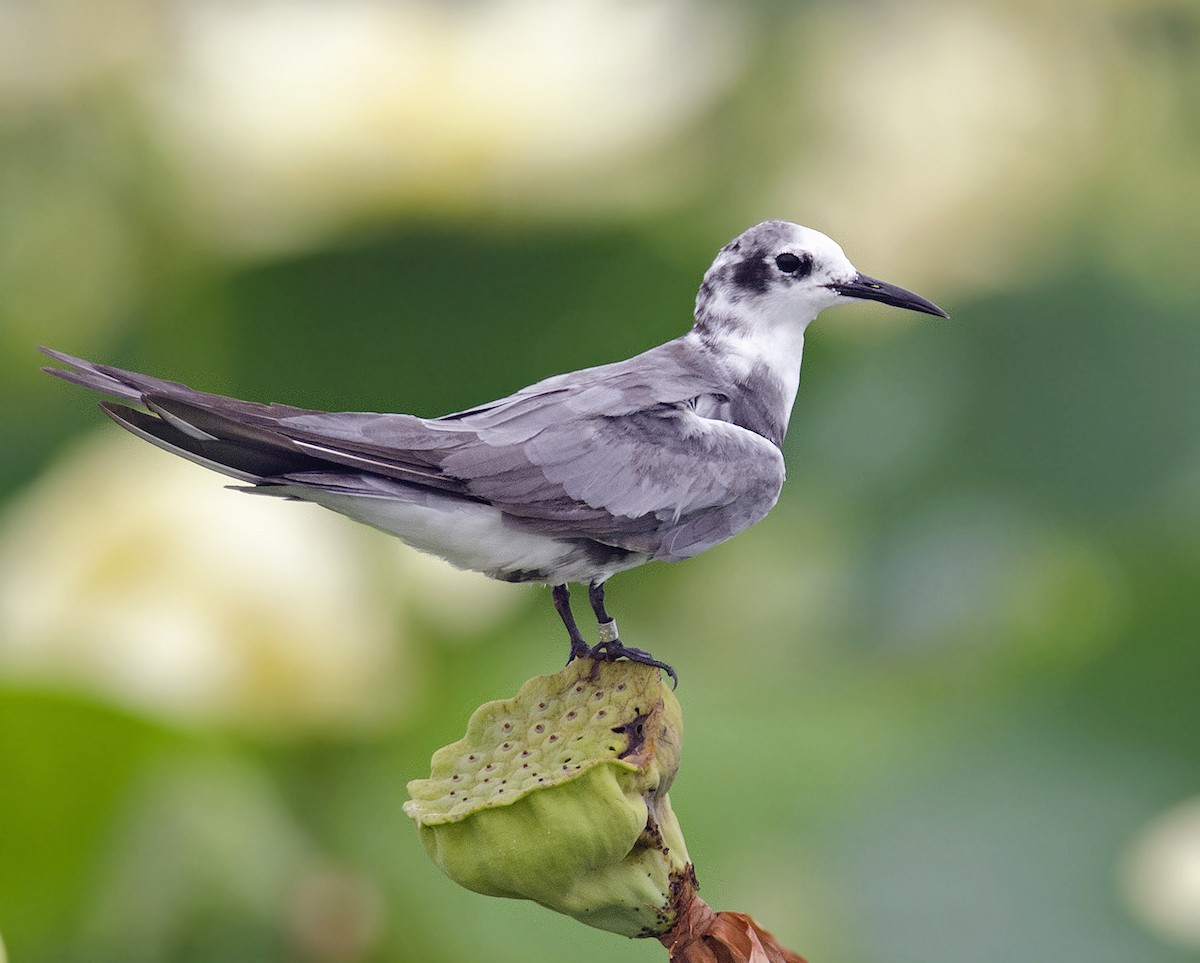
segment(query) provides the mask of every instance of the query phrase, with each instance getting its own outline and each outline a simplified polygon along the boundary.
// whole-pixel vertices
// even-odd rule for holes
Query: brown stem
[[[672,929],[656,937],[668,949],[672,960],[688,958],[683,955],[693,943],[708,933],[717,915],[697,893],[698,885],[693,867],[689,862],[685,871],[672,879],[672,907],[676,921]]]
[[[669,951],[671,963],[805,963],[803,958],[781,946],[772,935],[761,927],[749,915],[730,912],[715,912],[697,893],[697,882],[690,863],[685,871],[672,881],[672,902],[677,920],[672,929],[657,937]]]

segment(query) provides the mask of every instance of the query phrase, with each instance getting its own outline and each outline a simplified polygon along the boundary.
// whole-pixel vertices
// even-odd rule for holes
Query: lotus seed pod
[[[529,899],[588,924],[628,936],[655,936],[669,931],[677,914],[671,894],[692,873],[681,831],[666,794],[679,768],[683,719],[678,701],[653,667],[622,661],[577,659],[561,672],[529,680],[514,698],[485,704],[472,715],[464,738],[435,752],[430,778],[411,782],[405,811],[416,821],[422,842],[436,865],[462,886],[487,895]]]

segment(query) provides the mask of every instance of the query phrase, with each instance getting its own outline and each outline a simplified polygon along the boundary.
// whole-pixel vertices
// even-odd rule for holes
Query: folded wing
[[[690,367],[675,341],[625,362],[554,377],[494,403],[436,420],[403,414],[327,413],[281,405],[266,405],[195,391],[187,386],[45,350],[71,370],[48,368],[49,373],[149,410],[104,402],[101,408],[122,426],[153,444],[262,489],[333,485],[366,498],[395,497],[404,485],[497,507],[518,527],[554,536],[581,537],[671,560],[695,555],[761,519],[775,502],[784,477],[781,452],[765,438],[731,423],[700,417],[688,401],[713,389],[711,379]]]

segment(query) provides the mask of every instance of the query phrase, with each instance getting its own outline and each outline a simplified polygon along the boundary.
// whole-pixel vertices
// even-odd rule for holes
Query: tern
[[[786,475],[781,448],[799,385],[805,331],[823,309],[855,300],[868,300],[945,318],[942,308],[910,291],[858,272],[835,241],[817,231],[785,221],[767,221],[750,228],[722,248],[699,285],[691,331],[631,359],[553,376],[493,402],[431,420],[404,413],[329,412],[235,399],[41,348],[68,368],[44,368],[52,375],[140,407],[101,401],[100,407],[116,423],[148,442],[244,483],[239,490],[318,504],[397,537],[414,548],[502,581],[545,583],[570,639],[570,658],[625,658],[675,671],[646,652],[623,644],[605,605],[604,585],[612,575],[650,561],[681,561],[708,550],[763,519],[777,502]],[[571,612],[568,583],[584,583],[599,627],[599,643],[589,648]]]

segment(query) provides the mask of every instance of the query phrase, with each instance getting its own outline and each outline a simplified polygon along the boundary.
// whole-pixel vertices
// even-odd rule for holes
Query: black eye
[[[790,253],[784,253],[777,256],[775,263],[782,272],[798,277],[807,277],[811,271],[813,264],[811,256],[806,254],[801,257]]]

